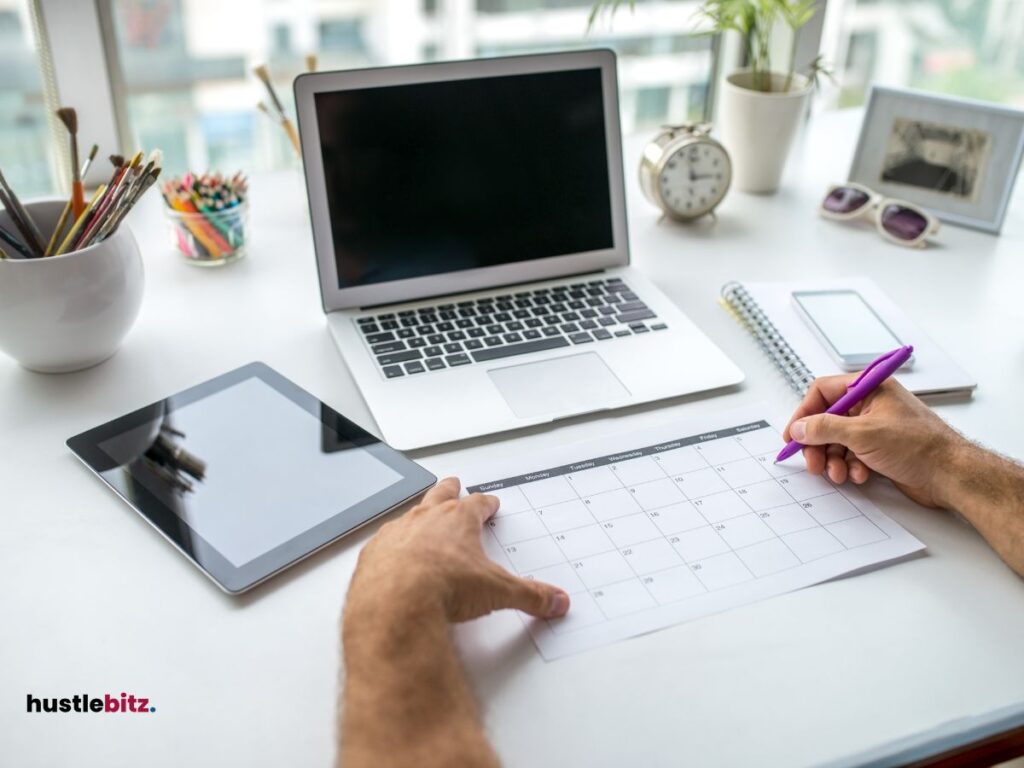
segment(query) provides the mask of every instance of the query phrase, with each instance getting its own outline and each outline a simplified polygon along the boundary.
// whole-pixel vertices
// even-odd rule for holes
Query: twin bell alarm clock
[[[728,191],[732,174],[730,158],[724,147],[710,135],[710,124],[687,124],[666,127],[645,147],[639,168],[640,184],[645,197],[671,218],[680,221],[691,221],[712,212]]]

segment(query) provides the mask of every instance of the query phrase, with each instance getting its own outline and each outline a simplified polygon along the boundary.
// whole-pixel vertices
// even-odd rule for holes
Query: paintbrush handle
[[[72,203],[72,213],[76,222],[84,211],[86,206],[85,202],[84,189],[83,183],[79,180],[75,180],[72,184],[71,205]]]
[[[288,136],[297,154],[301,155],[301,148],[299,136],[294,126],[288,117],[282,116],[281,124]]]
[[[65,205],[54,229],[43,256],[48,256],[52,255],[55,248],[67,222],[72,206],[70,198]]]

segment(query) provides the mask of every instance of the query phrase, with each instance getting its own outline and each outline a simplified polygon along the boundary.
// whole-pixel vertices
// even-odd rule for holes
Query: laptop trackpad
[[[490,370],[489,375],[517,417],[526,418],[555,413],[566,415],[588,412],[608,407],[629,396],[629,392],[597,353],[591,352]]]

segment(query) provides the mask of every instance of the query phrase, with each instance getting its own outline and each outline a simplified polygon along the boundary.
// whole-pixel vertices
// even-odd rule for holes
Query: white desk
[[[35,375],[0,360],[0,765],[128,765],[130,755],[149,766],[325,766],[333,756],[339,609],[359,548],[373,529],[327,550],[242,599],[227,598],[82,467],[63,446],[68,436],[253,359],[262,359],[358,422],[374,425],[324,327],[299,173],[255,180],[252,253],[246,260],[217,272],[192,268],[170,253],[155,193],[130,220],[144,252],[148,285],[141,317],[118,355],[95,369],[67,376]],[[898,741],[949,731],[948,721],[992,713],[1024,702],[1024,582],[1011,573],[972,530],[951,515],[918,509],[885,484],[875,484],[868,494],[929,546],[929,556],[854,578],[841,580],[552,663],[543,662],[524,632],[497,646],[490,641],[518,620],[507,614],[459,629],[458,636],[496,748],[507,765],[803,765],[839,760]],[[869,273],[981,382],[973,401],[938,407],[954,425],[1004,453],[1024,457],[1024,414],[1017,399],[1024,374],[1024,195],[1019,192],[1001,238],[946,226],[938,247],[919,252],[885,244],[871,228],[848,228],[818,219],[814,209],[827,183],[845,178],[858,125],[856,114],[820,116],[793,158],[784,190],[769,198],[730,193],[715,224],[663,225],[638,192],[633,172],[643,137],[630,142],[627,169],[633,259],[747,372],[747,384],[718,398],[692,398],[414,455],[433,469],[458,468],[464,455],[518,451],[762,400],[787,411],[794,397],[747,335],[715,301],[725,281]],[[149,717],[25,714],[25,697],[123,692],[147,696],[158,710]]]

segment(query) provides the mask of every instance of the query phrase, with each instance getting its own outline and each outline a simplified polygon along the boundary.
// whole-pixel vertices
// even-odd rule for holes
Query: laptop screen
[[[341,288],[612,248],[614,244],[601,69],[596,68],[490,77],[316,93],[315,100],[335,258]]]

